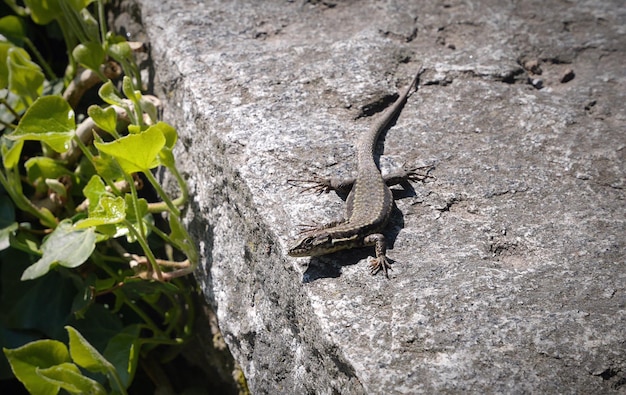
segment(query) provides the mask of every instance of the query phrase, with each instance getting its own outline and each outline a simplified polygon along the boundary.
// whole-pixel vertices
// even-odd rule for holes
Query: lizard
[[[410,84],[400,94],[394,103],[384,111],[368,132],[361,135],[356,142],[357,172],[355,179],[348,181],[314,179],[316,184],[313,188],[320,192],[332,190],[351,189],[346,200],[347,216],[345,220],[334,222],[308,230],[287,252],[292,257],[319,256],[342,250],[374,245],[376,257],[370,260],[370,271],[372,275],[382,271],[387,278],[391,266],[386,254],[387,244],[384,236],[381,232],[389,220],[394,204],[392,192],[374,160],[374,151],[380,134],[389,127],[391,123],[400,113],[413,87],[417,89],[419,78],[423,71],[421,67]],[[410,171],[404,179],[421,180],[429,176],[422,176]],[[400,179],[396,177],[388,183],[399,183]]]

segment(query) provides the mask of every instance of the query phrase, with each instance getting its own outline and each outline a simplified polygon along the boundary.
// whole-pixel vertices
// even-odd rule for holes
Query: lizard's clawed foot
[[[301,188],[301,193],[312,191],[318,194],[327,193],[334,189],[332,185],[331,179],[321,177],[315,174],[313,174],[310,179],[290,179],[286,181],[292,186]]]
[[[370,258],[369,263],[370,273],[375,276],[379,271],[382,271],[387,279],[389,279],[388,270],[393,270],[387,258],[383,254],[383,256],[375,258]]]
[[[417,167],[407,170],[406,173],[407,179],[414,182],[422,182],[429,178],[434,179],[435,177],[428,174],[433,170],[435,166],[427,165],[425,166]]]

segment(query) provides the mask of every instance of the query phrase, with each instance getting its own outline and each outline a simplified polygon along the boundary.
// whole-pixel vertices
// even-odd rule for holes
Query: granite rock
[[[626,269],[625,248],[626,12],[620,1],[387,1],[242,1],[138,0],[147,31],[166,120],[177,126],[181,137],[176,153],[180,167],[187,173],[192,199],[185,219],[203,254],[197,278],[216,313],[225,339],[244,372],[253,393],[623,393],[626,387]],[[425,70],[418,92],[412,95],[394,126],[386,133],[381,164],[384,172],[402,166],[433,165],[432,179],[396,190],[397,208],[386,231],[392,247],[387,254],[395,261],[389,280],[369,274],[366,261],[371,249],[343,252],[320,258],[289,258],[285,252],[297,236],[298,224],[331,221],[343,213],[344,202],[334,194],[301,193],[287,179],[351,174],[355,169],[353,143],[422,65]]]

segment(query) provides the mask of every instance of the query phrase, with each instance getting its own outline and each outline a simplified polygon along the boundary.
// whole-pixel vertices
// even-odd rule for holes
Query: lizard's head
[[[295,257],[316,256],[326,254],[333,251],[333,241],[330,235],[326,233],[321,233],[321,234],[305,236],[298,241],[288,252],[289,255]]]

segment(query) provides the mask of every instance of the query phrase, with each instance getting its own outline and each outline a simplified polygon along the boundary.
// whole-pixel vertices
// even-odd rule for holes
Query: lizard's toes
[[[376,258],[370,258],[369,267],[371,275],[376,275],[379,271],[383,271],[386,278],[389,278],[388,274],[388,270],[393,270],[386,257]]]

